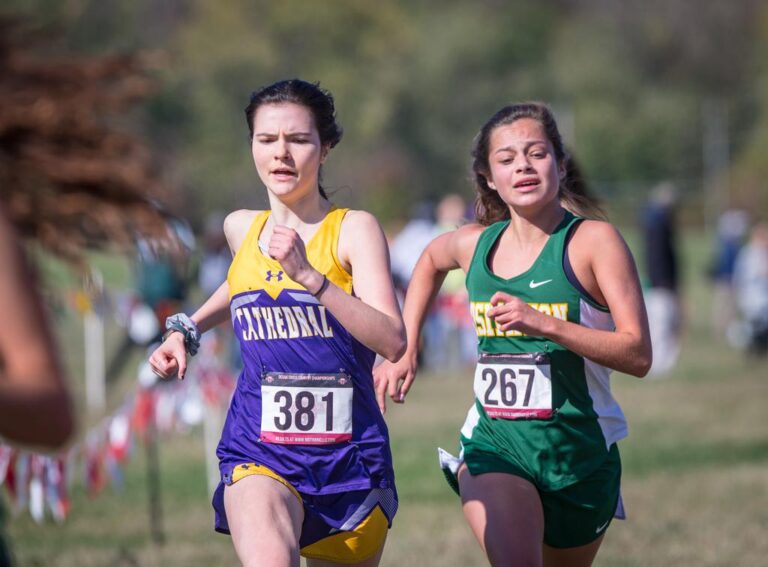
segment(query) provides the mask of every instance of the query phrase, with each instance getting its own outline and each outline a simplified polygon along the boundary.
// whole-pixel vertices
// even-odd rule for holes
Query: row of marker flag
[[[74,485],[79,479],[90,497],[97,497],[107,485],[118,491],[122,489],[124,482],[123,469],[133,456],[136,439],[144,443],[155,429],[162,437],[175,433],[187,432],[202,422],[206,405],[217,408],[228,405],[234,386],[234,379],[231,373],[220,368],[199,365],[194,373],[191,368],[187,380],[156,384],[151,387],[140,386],[113,414],[104,418],[80,437],[79,441],[58,454],[42,454],[0,443],[0,492],[5,492],[10,503],[10,509],[17,514],[27,509],[35,522],[42,523],[48,518],[62,523],[70,513],[71,505],[69,496]]]

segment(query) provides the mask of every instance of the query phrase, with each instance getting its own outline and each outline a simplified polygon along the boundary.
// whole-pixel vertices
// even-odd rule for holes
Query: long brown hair
[[[543,103],[527,102],[512,104],[504,107],[494,114],[481,129],[476,137],[472,153],[473,160],[472,167],[476,192],[475,208],[477,221],[486,226],[511,217],[509,208],[496,191],[490,188],[487,180],[490,170],[489,160],[490,138],[494,130],[500,126],[510,124],[522,118],[531,118],[541,123],[548,139],[552,145],[557,163],[565,165],[566,173],[565,179],[560,182],[559,191],[559,199],[564,208],[579,216],[595,219],[607,218],[598,200],[591,194],[576,163],[567,153],[551,110]]]
[[[140,56],[80,57],[43,55],[36,52],[48,39],[48,34],[33,30],[20,20],[0,19],[0,131],[0,196],[10,219],[23,236],[35,239],[47,249],[71,260],[81,260],[83,248],[113,246],[131,247],[138,235],[167,238],[166,216],[156,202],[169,193],[150,151],[138,138],[116,127],[114,117],[122,114],[151,92],[152,86],[145,69],[149,61]]]

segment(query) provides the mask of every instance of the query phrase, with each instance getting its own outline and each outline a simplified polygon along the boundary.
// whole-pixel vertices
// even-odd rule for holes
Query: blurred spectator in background
[[[161,340],[166,318],[180,310],[188,295],[191,277],[190,272],[190,256],[196,245],[194,234],[186,221],[169,217],[165,234],[160,237],[138,237],[136,241],[135,290],[127,299],[128,304],[124,314],[125,335],[108,362],[106,373],[107,380],[112,381],[120,377],[124,367],[131,360],[130,355],[139,347],[143,348]]]
[[[190,256],[196,245],[194,234],[186,221],[171,218],[168,222],[168,237],[163,240],[140,238],[137,243],[136,290],[140,300],[154,311],[159,322],[164,322],[166,318],[180,309],[182,302],[186,299],[191,278],[190,269]]]
[[[468,296],[465,285],[465,276],[462,270],[453,270],[447,273],[433,306],[432,312],[426,323],[424,331],[425,335],[424,356],[425,364],[431,368],[457,368],[463,365],[474,364],[477,358],[477,337],[470,314]],[[436,223],[434,236],[457,229],[467,221],[467,206],[463,198],[457,194],[447,194],[438,204],[436,210]]]
[[[755,225],[751,231],[749,241],[739,252],[734,263],[733,280],[733,287],[740,316],[743,320],[744,336],[746,345],[750,351],[756,354],[765,355],[768,351],[768,223],[763,222]]]
[[[203,297],[210,297],[226,280],[233,257],[226,240],[223,228],[225,216],[222,212],[214,212],[207,217],[202,238],[202,246],[198,278],[198,284]],[[219,362],[224,364],[229,370],[242,367],[239,345],[234,336],[231,326],[219,325],[201,338],[201,343],[213,342],[210,349],[216,356]]]
[[[414,267],[423,250],[436,234],[436,226],[434,216],[434,203],[427,201],[422,201],[415,204],[411,210],[410,219],[393,240],[390,248],[392,273],[394,278],[396,287],[402,292],[406,289]]]
[[[648,284],[645,293],[653,352],[653,364],[648,375],[657,376],[669,373],[676,364],[680,349],[681,321],[681,309],[679,295],[679,263],[677,250],[675,209],[676,195],[674,186],[667,181],[655,187],[652,192],[650,201],[642,213],[641,224],[645,253],[645,266]]]
[[[421,363],[431,370],[452,367],[476,361],[476,336],[470,317],[463,272],[456,270],[449,272],[425,321],[422,332],[423,347],[420,351]],[[411,218],[393,240],[391,246],[392,271],[395,284],[401,298],[405,294],[413,269],[427,244],[439,234],[454,230],[466,222],[467,205],[459,194],[448,194],[441,199],[437,206],[430,202],[423,201],[416,204],[411,211]]]
[[[219,212],[210,214],[205,222],[204,232],[202,238],[201,256],[198,277],[198,282],[202,296],[209,297],[226,280],[228,271],[232,260],[232,255],[227,244],[223,229],[225,215]]]
[[[716,339],[721,339],[726,336],[731,337],[731,333],[726,333],[737,318],[737,309],[733,286],[734,270],[737,256],[747,236],[749,225],[749,215],[745,210],[735,209],[729,209],[722,213],[718,220],[715,239],[713,260],[710,269],[710,275],[714,284],[714,295],[712,303],[712,329]]]
[[[390,246],[391,264],[392,275],[398,299],[401,305],[416,262],[427,245],[437,233],[437,227],[435,221],[435,208],[434,203],[427,201],[419,201],[411,209],[410,219],[392,241]],[[425,352],[439,341],[439,328],[435,318],[434,312],[430,312],[425,322],[422,338],[425,343],[425,350],[420,351],[420,356],[425,364],[429,365],[433,357]]]

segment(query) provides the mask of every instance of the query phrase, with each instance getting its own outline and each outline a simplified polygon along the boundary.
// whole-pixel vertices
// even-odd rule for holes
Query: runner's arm
[[[420,333],[428,312],[448,272],[453,269],[461,268],[467,270],[478,238],[482,229],[477,225],[468,225],[439,236],[427,246],[417,262],[407,289],[403,314],[408,341],[405,353],[397,363],[382,363],[374,371],[378,403],[382,412],[386,411],[386,393],[397,403],[403,403],[416,374]]]
[[[150,355],[149,362],[154,372],[164,380],[176,376],[183,380],[186,370],[188,361],[184,345],[184,336],[179,332],[173,332],[168,335],[160,346]],[[191,316],[201,334],[229,319],[229,289],[228,282],[224,281],[220,286]],[[231,253],[235,255],[247,233],[249,226],[257,212],[245,210],[240,210],[229,214],[226,218],[224,224],[224,230]]]
[[[0,283],[0,311],[3,315],[3,323],[0,327],[0,436],[12,441],[55,448],[63,445],[71,435],[74,427],[72,408],[53,338],[35,286],[35,282],[14,232],[0,209]]]
[[[353,279],[354,295],[349,295],[331,283],[318,298],[333,314],[346,329],[361,342],[388,360],[397,360],[403,353],[405,346],[405,334],[402,318],[395,294],[391,275],[389,253],[384,234],[375,216],[363,211],[349,211],[342,224],[338,250],[340,261],[349,265]],[[317,290],[323,277],[317,273],[316,283],[310,283],[308,289]]]

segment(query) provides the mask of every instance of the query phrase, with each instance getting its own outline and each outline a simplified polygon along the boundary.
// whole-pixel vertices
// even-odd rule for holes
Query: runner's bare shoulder
[[[233,257],[239,249],[248,231],[257,215],[263,211],[242,209],[231,212],[224,220],[223,229]]]
[[[466,272],[472,259],[480,235],[486,227],[477,223],[469,223],[458,228],[451,233],[451,247],[453,255],[461,268]]]
[[[604,254],[606,247],[623,250],[629,251],[625,241],[616,227],[606,221],[588,219],[580,223],[574,231],[569,244],[569,256],[572,262],[590,264],[594,257]]]
[[[343,218],[340,231],[337,253],[344,268],[351,272],[351,260],[354,248],[358,246],[360,250],[372,253],[386,253],[386,241],[383,230],[377,218],[372,214],[363,210],[349,210]]]

